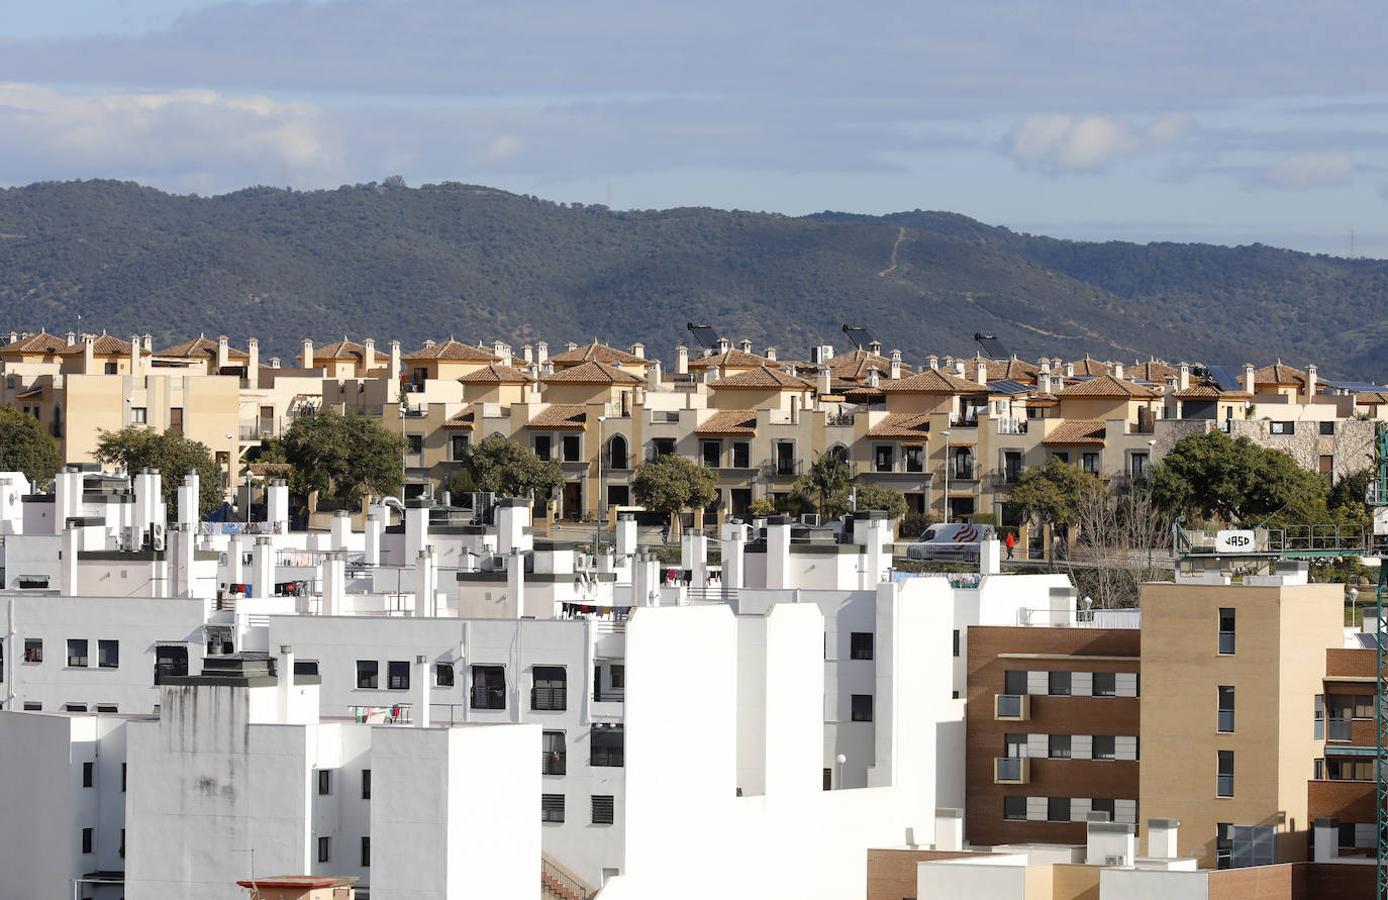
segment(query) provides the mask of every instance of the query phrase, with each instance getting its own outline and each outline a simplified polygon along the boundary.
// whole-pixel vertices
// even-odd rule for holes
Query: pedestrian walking
[[[1016,543],[1016,539],[1013,533],[1009,531],[1006,535],[1005,541],[1005,545],[1007,553],[1007,559],[1014,559],[1014,550]]]

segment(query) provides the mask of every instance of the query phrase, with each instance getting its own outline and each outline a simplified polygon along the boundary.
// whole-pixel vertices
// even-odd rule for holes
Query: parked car
[[[996,539],[996,529],[991,525],[981,525],[969,523],[938,523],[928,527],[922,535],[907,547],[907,558],[930,561],[956,561],[977,562],[980,557],[981,542]]]

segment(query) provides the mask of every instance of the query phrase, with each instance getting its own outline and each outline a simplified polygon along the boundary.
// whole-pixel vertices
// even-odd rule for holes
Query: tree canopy
[[[33,416],[26,415],[11,406],[0,406],[0,471],[24,473],[35,486],[48,482],[61,465],[61,455],[57,442],[43,430],[41,423]]]
[[[810,466],[807,471],[796,479],[792,489],[815,507],[823,518],[835,518],[848,509],[848,494],[853,478],[853,472],[845,450],[841,447],[836,447],[819,456]]]
[[[365,495],[391,495],[399,492],[403,481],[403,454],[407,445],[403,437],[388,431],[375,421],[349,411],[344,414],[329,409],[307,416],[299,416],[285,433],[282,442],[285,460],[292,465],[291,486],[299,493],[318,491],[320,498],[330,498],[346,504],[355,504]]]
[[[224,493],[222,479],[223,472],[208,447],[172,429],[161,432],[134,424],[117,431],[100,431],[95,458],[105,465],[118,466],[133,474],[146,467],[159,469],[164,500],[170,511],[176,507],[178,487],[189,472],[196,472],[199,478],[199,515],[207,515],[223,503]]]
[[[856,508],[861,511],[878,510],[887,512],[889,518],[894,520],[906,514],[907,504],[904,495],[900,492],[883,486],[867,483],[859,483],[854,486],[856,493]]]
[[[1151,482],[1154,505],[1170,514],[1249,526],[1268,520],[1300,524],[1323,522],[1328,518],[1324,478],[1298,465],[1292,457],[1279,450],[1262,447],[1245,437],[1231,438],[1218,430],[1182,438],[1154,469]]]
[[[563,483],[563,474],[558,462],[542,460],[526,446],[498,435],[493,435],[478,443],[469,445],[462,460],[462,466],[448,479],[447,486],[452,493],[466,493],[474,491],[492,492],[505,497],[546,497]]]
[[[1008,498],[1025,515],[1046,524],[1067,526],[1074,523],[1081,503],[1088,494],[1100,488],[1100,482],[1095,476],[1052,456],[1045,465],[1030,468],[1021,473]]]
[[[633,488],[637,501],[647,509],[672,515],[687,509],[706,507],[716,496],[716,476],[712,470],[677,454],[667,454],[638,468],[633,481]]]

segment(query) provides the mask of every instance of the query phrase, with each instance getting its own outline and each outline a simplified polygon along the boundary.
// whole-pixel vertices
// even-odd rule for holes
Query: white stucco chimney
[[[641,342],[636,342],[631,345],[630,351],[633,355],[645,359],[645,345]]]
[[[258,338],[250,337],[247,343],[248,358],[246,368],[247,386],[251,389],[258,389],[259,371],[260,364]]]
[[[1255,374],[1255,369],[1253,365],[1249,363],[1244,363],[1244,391],[1250,394],[1254,394],[1256,385]]]
[[[976,375],[975,381],[980,384],[988,384],[988,375],[987,362],[982,357],[977,358],[975,367]]]
[[[1120,362],[1115,362],[1112,366],[1112,374],[1115,379],[1124,379],[1124,365]]]
[[[277,670],[278,724],[287,724],[290,720],[291,701],[294,677],[294,664],[295,658],[291,644],[284,644],[279,646],[279,655],[276,666]]]
[[[1177,385],[1179,390],[1184,390],[1190,387],[1190,382],[1191,368],[1189,363],[1185,362],[1180,362],[1178,369],[1178,378]]]
[[[376,346],[374,338],[368,338],[363,339],[363,364],[364,370],[363,374],[366,374],[375,369],[378,364]]]
[[[895,380],[899,380],[902,375],[902,355],[900,349],[893,349],[891,352],[889,374],[890,379]]]
[[[301,353],[301,367],[305,369],[312,369],[314,366],[314,348],[313,341],[309,339],[303,339]]]
[[[932,354],[927,357],[927,364],[930,369],[939,369],[939,356]]]
[[[954,362],[954,373],[961,378],[966,377],[966,367],[963,359],[956,359]]]
[[[217,357],[216,364],[218,372],[229,365],[229,343],[227,335],[219,335],[217,345]]]
[[[84,348],[84,373],[89,374],[94,373],[95,367],[94,342],[95,339],[93,335],[88,334],[83,336]]]
[[[389,374],[392,382],[398,385],[402,372],[401,346],[399,340],[392,340],[390,343],[390,370]]]
[[[129,368],[131,376],[138,378],[141,374],[141,345],[139,335],[132,335],[130,339]]]
[[[536,362],[542,364],[548,359],[549,355],[548,346],[547,342],[542,340],[536,343]]]
[[[778,352],[776,347],[772,346],[765,347],[764,356],[765,358],[771,361],[776,361]]]
[[[752,351],[752,341],[748,339],[744,339],[739,342],[739,347],[742,351],[750,354]]]
[[[1308,400],[1316,395],[1318,388],[1318,367],[1313,362],[1307,366],[1307,388]]]
[[[831,370],[826,366],[821,366],[817,372],[817,390],[820,395],[827,395],[832,393],[831,376]]]
[[[689,351],[687,347],[681,344],[676,349],[676,373],[681,375],[688,374],[689,368]]]

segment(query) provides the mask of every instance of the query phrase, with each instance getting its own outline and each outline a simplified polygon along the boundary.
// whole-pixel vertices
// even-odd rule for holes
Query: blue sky
[[[1357,255],[1388,256],[1388,54],[1382,53],[1382,12],[1357,0],[1112,0],[830,3],[813,0],[702,0],[682,3],[551,0],[7,0],[0,30],[0,183],[116,176],[179,192],[218,193],[257,183],[322,188],[402,174],[410,184],[450,180],[486,184],[555,199],[636,208],[700,205],[799,213],[830,209],[874,213],[916,208],[952,210],[1024,230],[1090,239],[1256,241],[1344,255],[1353,230]]]

